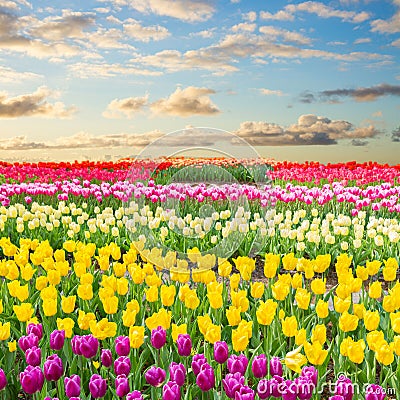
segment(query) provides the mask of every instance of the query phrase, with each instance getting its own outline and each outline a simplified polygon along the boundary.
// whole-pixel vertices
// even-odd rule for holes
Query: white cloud
[[[249,32],[254,32],[257,26],[255,23],[239,23],[239,24],[232,26],[231,30],[234,32],[240,32],[238,31]]]
[[[214,115],[219,113],[220,111],[216,105],[210,99],[209,95],[216,93],[213,89],[190,86],[184,89],[178,88],[169,97],[161,99],[151,104],[151,110],[156,114],[163,114],[175,116],[186,117],[197,115]]]
[[[41,78],[44,76],[30,72],[19,72],[11,68],[3,66],[0,66],[0,82],[7,83],[14,83],[14,84],[22,81],[31,80]]]
[[[264,88],[260,88],[259,91],[261,94],[269,96],[271,95],[276,96],[284,96],[284,93],[280,90],[272,90]]]
[[[279,28],[271,26],[261,26],[259,29],[260,32],[268,36],[273,40],[276,40],[280,38],[285,42],[296,43],[302,45],[311,44],[311,39],[306,37],[300,33],[286,30]]]
[[[252,145],[259,146],[309,145],[330,145],[337,144],[339,140],[348,139],[365,139],[377,136],[380,132],[372,125],[365,127],[356,127],[348,121],[333,121],[328,118],[318,116],[311,114],[306,115],[302,115],[298,118],[298,122],[287,127],[281,126],[277,124],[264,121],[248,121],[241,123],[240,128],[234,133],[247,141]]]
[[[250,22],[255,22],[257,18],[257,13],[255,11],[251,11],[242,15],[243,19]]]
[[[47,99],[53,97],[58,97],[60,93],[51,90],[44,86],[38,88],[35,92],[13,97],[9,97],[6,92],[0,92],[0,118],[38,117],[49,118],[69,118],[77,111],[75,107],[67,107],[61,102],[49,103]]]
[[[151,40],[157,41],[162,40],[171,35],[167,28],[159,25],[148,26],[144,26],[139,22],[133,19],[129,19],[123,22],[123,26],[124,32],[134,39],[144,42],[148,42]]]
[[[356,39],[354,42],[354,44],[361,44],[370,43],[371,41],[371,39],[369,38],[358,38],[360,39]]]
[[[112,1],[118,6],[127,6],[145,14],[151,13],[162,16],[166,16],[176,18],[188,22],[204,21],[209,19],[214,14],[215,9],[211,2],[204,0],[137,0],[133,1],[129,0],[116,0]],[[111,0],[105,0],[108,2]]]
[[[380,19],[373,20],[371,23],[371,31],[381,33],[387,33],[391,34],[400,32],[400,1],[394,0],[393,4],[398,8],[391,18],[386,20]]]
[[[400,47],[400,38],[396,40],[391,43],[392,46]]]
[[[108,105],[106,110],[101,114],[106,118],[120,118],[122,117],[131,118],[137,113],[141,111],[148,103],[148,95],[141,97],[132,97],[121,99],[115,99],[111,101]]]
[[[272,13],[265,11],[261,11],[260,14],[260,18],[265,20],[269,20],[288,21],[293,21],[294,19],[294,15],[289,12],[282,10],[281,10],[272,15]]]

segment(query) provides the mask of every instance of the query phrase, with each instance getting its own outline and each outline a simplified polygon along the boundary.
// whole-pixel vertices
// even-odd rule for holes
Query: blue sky
[[[52,2],[48,1],[0,0],[0,158],[5,159],[77,159],[138,154],[150,143],[164,134],[190,126],[208,126],[232,132],[254,146],[261,155],[278,159],[326,161],[367,160],[396,163],[400,137],[400,72],[399,68],[400,32],[400,0],[271,1],[205,0],[112,0]],[[186,141],[194,145],[204,145],[199,135]]]

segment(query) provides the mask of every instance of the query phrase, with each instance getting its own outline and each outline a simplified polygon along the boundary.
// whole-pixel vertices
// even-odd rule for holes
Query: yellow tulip
[[[234,351],[241,352],[239,351],[244,351],[247,347],[249,343],[249,339],[247,331],[238,327],[237,329],[233,329],[232,332],[232,343]]]
[[[231,326],[236,326],[240,323],[241,319],[240,309],[234,306],[230,306],[229,309],[226,309],[226,316],[228,320],[228,324]]]
[[[264,274],[266,278],[271,279],[275,277],[277,272],[277,270],[280,264],[280,255],[276,255],[272,253],[269,253],[265,255],[264,269]]]
[[[272,322],[276,314],[276,310],[278,305],[274,300],[270,299],[269,299],[265,302],[261,301],[259,302],[259,306],[256,312],[256,314],[257,320],[260,325],[270,325]]]
[[[212,344],[213,344],[216,342],[221,340],[221,326],[217,325],[215,325],[211,323],[211,324],[208,325],[204,336],[205,340]]]
[[[16,340],[12,341],[11,341],[6,344],[8,344],[8,348],[9,352],[15,352],[17,348],[17,344]]]
[[[171,335],[174,342],[176,342],[177,339],[179,334],[187,334],[187,324],[175,325],[177,324],[172,324],[172,331]]]
[[[118,301],[119,303],[118,297],[114,296],[112,296],[102,300],[103,308],[104,308],[104,312],[109,315],[114,314],[118,311]]]
[[[59,330],[63,330],[65,331],[65,335],[67,338],[71,338],[73,334],[73,329],[75,322],[71,318],[67,318],[61,319],[62,318],[57,318],[56,323],[57,321],[57,329]]]
[[[232,266],[230,262],[226,260],[218,265],[218,274],[222,277],[226,277],[230,276],[232,270]]]
[[[295,298],[298,308],[306,310],[308,309],[311,297],[311,293],[307,291],[307,289],[302,288],[298,288],[296,291]]]
[[[129,330],[129,334],[130,346],[132,348],[139,348],[144,342],[144,326],[131,326]]]
[[[173,285],[168,286],[166,285],[162,285],[161,287],[160,294],[161,300],[164,307],[168,307],[173,305],[174,303],[175,298],[176,294],[176,287]]]
[[[373,331],[377,329],[379,325],[380,321],[380,315],[378,311],[366,311],[364,317],[364,324],[365,326],[368,331]]]
[[[344,332],[348,332],[353,331],[357,328],[359,319],[356,315],[349,314],[346,310],[340,317],[339,320],[339,328]]]
[[[296,290],[296,289],[301,288],[302,288],[303,284],[303,278],[302,274],[298,273],[295,273],[292,278],[291,284],[292,288]]]
[[[62,311],[67,314],[73,312],[75,308],[76,298],[76,296],[74,295],[66,297],[62,296],[61,303]]]
[[[314,365],[322,365],[326,358],[328,353],[328,351],[324,349],[323,348],[321,343],[317,341],[316,343],[311,344],[307,342],[304,343],[304,348],[306,356],[309,362]]]
[[[78,317],[78,325],[80,329],[84,330],[88,330],[90,326],[90,322],[92,321],[96,321],[96,317],[94,313],[86,313],[82,310],[79,310]]]
[[[378,260],[374,260],[372,261],[368,261],[366,262],[366,266],[369,276],[373,276],[373,275],[377,274],[382,264],[382,262]]]
[[[319,324],[315,326],[312,331],[311,341],[312,343],[319,342],[321,345],[325,343],[326,341],[326,326],[322,324]]]
[[[156,302],[158,299],[158,287],[155,285],[153,285],[146,289],[145,290],[146,300],[149,302]]]
[[[231,275],[229,279],[230,279],[230,286],[231,290],[236,290],[238,288],[240,281],[240,274],[235,273]]]
[[[258,299],[262,297],[264,293],[265,287],[264,283],[262,282],[254,282],[250,283],[250,293],[253,298]]]
[[[292,271],[296,269],[297,264],[298,260],[294,255],[294,253],[289,253],[282,257],[282,264],[284,269],[288,271]]]
[[[51,298],[47,299],[42,301],[42,306],[44,314],[48,317],[53,316],[57,313],[57,299],[49,299]]]
[[[77,293],[78,297],[82,299],[83,300],[91,300],[93,297],[93,288],[91,284],[86,284],[84,285],[78,285],[78,288]]]
[[[207,294],[207,296],[209,300],[211,308],[216,309],[218,309],[222,307],[223,305],[223,299],[221,294],[217,292],[211,292]]]
[[[400,312],[395,312],[397,313],[390,313],[390,318],[391,326],[394,332],[398,334],[400,333]]]
[[[342,314],[348,310],[351,304],[351,297],[349,297],[345,299],[340,299],[339,297],[335,296],[334,297],[334,307],[337,312]]]
[[[325,301],[321,299],[318,300],[315,310],[319,318],[323,319],[327,317],[329,314],[329,310],[328,306],[329,306],[328,302]]]
[[[115,322],[111,322],[106,319],[108,318],[103,318],[103,319],[96,323],[95,321],[90,321],[89,326],[91,332],[97,339],[102,340],[109,338],[111,338],[115,336],[117,331],[117,325]]]
[[[168,329],[170,328],[171,320],[171,311],[167,311],[166,309],[162,308],[157,312],[152,314],[150,317],[146,318],[145,323],[149,330],[151,331],[159,326],[163,327],[164,329]]]
[[[125,296],[127,293],[129,289],[129,284],[128,279],[127,279],[124,277],[117,279],[117,291],[118,295],[123,296]]]
[[[386,341],[382,341],[376,349],[375,354],[377,361],[384,365],[390,365],[394,360],[394,354],[393,350]]]
[[[206,332],[209,325],[212,324],[212,321],[209,315],[207,313],[206,315],[197,317],[197,321],[199,328],[200,331],[204,336]]]
[[[380,343],[385,342],[384,335],[385,334],[381,331],[375,330],[376,331],[372,331],[367,334],[367,343],[369,347],[372,351],[376,351],[380,344]]]
[[[307,363],[307,358],[302,354],[300,352],[303,346],[299,346],[294,350],[288,353],[284,359],[284,362],[287,367],[293,371],[297,373],[301,373],[301,367],[305,364]]]
[[[17,319],[21,322],[25,322],[29,320],[32,316],[34,312],[34,310],[32,307],[31,303],[23,303],[20,305],[14,305],[13,308],[15,315],[16,313]]]
[[[291,317],[287,317],[282,320],[282,331],[284,335],[288,337],[292,337],[296,335],[298,331],[298,325],[297,321],[296,316],[289,316]]]
[[[307,340],[306,334],[307,336],[306,330],[303,328],[301,328],[297,333],[295,337],[295,343],[297,346],[304,345]]]
[[[0,322],[0,341],[4,341],[8,339],[10,336],[10,322],[8,322],[4,323],[4,324]]]
[[[311,283],[311,290],[317,295],[321,295],[325,293],[326,289],[326,281],[320,278],[315,278]]]
[[[381,282],[377,281],[375,281],[370,285],[368,295],[369,293],[369,297],[372,298],[377,299],[381,297],[382,291],[382,287]]]
[[[329,268],[331,261],[331,255],[329,254],[325,254],[327,255],[318,255],[314,261],[313,259],[314,271],[318,273],[323,273]]]
[[[363,303],[357,304],[353,304],[353,311],[354,315],[356,315],[359,319],[363,319],[366,312],[366,311],[365,307]]]
[[[287,284],[282,282],[283,281],[276,281],[272,286],[272,294],[275,299],[281,301],[285,299],[288,296],[290,288],[290,285]]]
[[[38,291],[40,291],[44,289],[47,285],[48,284],[48,280],[47,276],[40,276],[36,278],[35,286]]]
[[[231,297],[232,305],[240,309],[242,313],[243,312],[247,312],[249,305],[249,301],[247,297],[247,294],[245,290],[241,290],[237,291],[231,291]]]

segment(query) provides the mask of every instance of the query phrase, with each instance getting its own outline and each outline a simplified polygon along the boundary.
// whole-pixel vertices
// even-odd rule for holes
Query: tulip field
[[[341,164],[293,163],[262,159],[178,158],[123,160],[116,162],[0,163],[0,399],[80,400],[99,399],[214,399],[276,399],[387,400],[400,398],[400,218],[400,166],[350,162]]]

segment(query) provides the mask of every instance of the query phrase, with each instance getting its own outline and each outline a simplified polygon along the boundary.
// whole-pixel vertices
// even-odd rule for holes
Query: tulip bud
[[[222,381],[225,393],[229,398],[234,399],[235,397],[235,393],[244,385],[245,379],[243,375],[238,372],[237,372],[233,374],[229,373],[225,377]]]
[[[85,335],[81,337],[80,348],[80,352],[85,358],[89,359],[94,357],[97,353],[99,346],[99,340],[92,335]]]
[[[27,349],[25,353],[25,356],[27,364],[33,366],[33,367],[38,366],[40,365],[41,361],[41,349],[35,346],[34,347]]]
[[[226,362],[229,356],[229,352],[227,343],[223,341],[218,341],[214,343],[214,360],[220,364],[222,364]]]
[[[33,333],[31,333],[26,336],[21,336],[18,341],[18,344],[23,352],[24,352],[29,348],[34,347],[38,347],[39,338]]]
[[[151,335],[151,343],[154,348],[159,349],[163,347],[165,345],[166,341],[166,331],[163,327],[159,326],[157,328],[152,330]],[[178,346],[178,353],[179,351],[179,344]]]
[[[197,376],[199,373],[202,365],[206,363],[207,363],[207,361],[206,357],[202,354],[197,354],[193,356],[191,365],[192,367],[193,373]]]
[[[203,363],[200,368],[200,371],[196,378],[196,383],[203,392],[208,391],[214,387],[215,385],[215,376],[213,368],[207,363]]]
[[[279,357],[272,357],[269,364],[270,366],[270,375],[272,376],[276,375],[281,376],[283,375],[283,367]]]
[[[44,382],[44,376],[42,371],[39,366],[33,367],[28,365],[26,369],[22,372],[19,375],[20,380],[22,388],[27,394],[33,394],[41,390],[43,386]]]
[[[162,400],[180,400],[181,396],[180,389],[179,385],[176,382],[170,381],[163,386],[163,389]]]
[[[136,390],[134,390],[134,391],[127,394],[126,396],[126,400],[143,400],[143,397],[140,391]]]
[[[47,381],[57,381],[63,374],[63,364],[61,358],[56,354],[52,354],[54,355],[48,356],[46,360],[43,367],[44,369],[44,375]]]
[[[166,373],[163,369],[158,367],[152,366],[147,370],[145,374],[145,378],[146,382],[152,386],[157,387],[161,386],[164,381],[166,377]]]
[[[127,336],[118,336],[115,340],[115,350],[118,356],[128,356],[130,352],[130,344],[129,337]]]
[[[335,388],[335,394],[343,396],[344,400],[352,400],[354,392],[354,388],[352,383],[351,380],[344,375],[340,375],[336,383]]]
[[[130,372],[131,368],[131,362],[129,358],[130,357],[123,356],[119,356],[114,362],[114,368],[116,376],[120,375],[124,375],[128,376]]]
[[[0,368],[0,391],[4,389],[6,387],[7,383],[7,379],[5,374],[3,370],[3,369]]]
[[[183,386],[185,381],[186,375],[186,371],[185,367],[182,363],[178,363],[172,362],[171,363],[169,367],[170,375],[170,380],[174,382],[179,386]]]
[[[376,384],[369,384],[366,389],[365,400],[381,400],[385,399],[386,395],[386,393],[385,389],[380,386]]]
[[[189,334],[179,334],[177,340],[178,354],[181,356],[188,356],[191,354],[192,348],[192,343],[191,338]]]
[[[50,348],[53,350],[61,350],[64,345],[65,339],[65,330],[54,330],[50,335]]]
[[[27,325],[26,330],[27,335],[30,335],[28,334],[32,333],[38,337],[38,340],[41,340],[43,336],[43,329],[42,324],[35,324],[29,323],[31,324]]]
[[[99,398],[104,397],[107,391],[107,381],[97,374],[93,374],[90,379],[89,384],[89,388],[91,395],[95,398]]]
[[[108,349],[102,349],[101,354],[101,362],[104,367],[109,368],[112,364],[112,354],[110,350]]]
[[[81,380],[79,375],[74,374],[69,377],[65,377],[64,380],[65,394],[66,392],[67,397],[71,398],[72,397],[77,397],[80,395],[81,389]]]
[[[126,376],[127,375],[118,375],[115,380],[116,393],[118,397],[123,397],[129,393],[129,382]]]
[[[230,373],[240,372],[243,376],[244,375],[248,365],[248,360],[244,354],[241,354],[238,356],[234,354],[228,358],[227,365],[228,369]]]
[[[259,378],[265,377],[267,374],[267,360],[265,354],[262,354],[255,356],[252,363],[252,370],[254,377]]]

